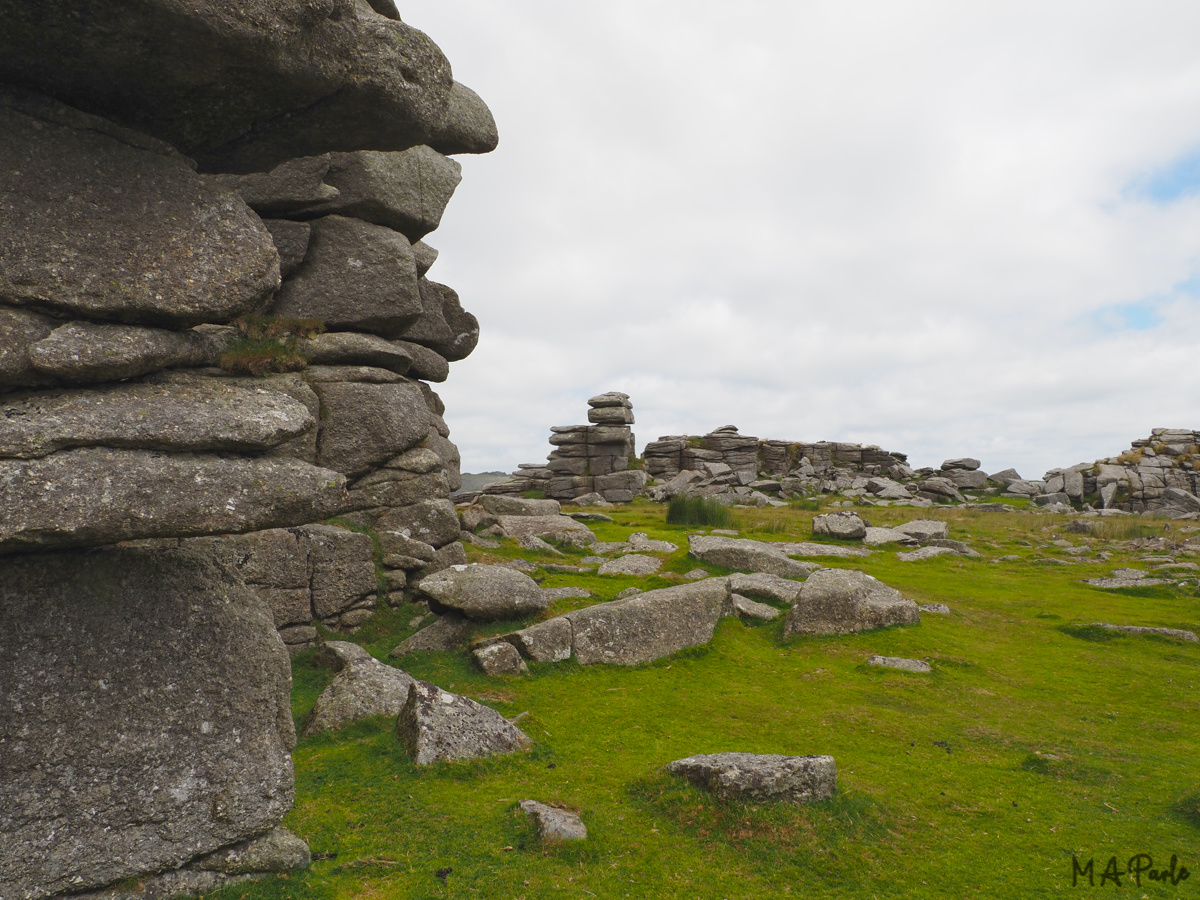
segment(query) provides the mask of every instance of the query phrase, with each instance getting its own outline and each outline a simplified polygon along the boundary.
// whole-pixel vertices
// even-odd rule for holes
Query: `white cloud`
[[[501,129],[501,147],[491,156],[464,159],[464,181],[432,243],[443,252],[432,275],[454,286],[483,325],[481,345],[441,390],[466,469],[506,468],[544,458],[549,425],[584,422],[587,395],[612,388],[633,395],[640,441],[732,423],[764,438],[859,440],[906,452],[920,465],[971,453],[993,471],[1013,464],[1025,474],[1118,452],[1153,426],[1200,427],[1197,301],[1174,288],[1200,273],[1200,199],[1153,204],[1127,188],[1200,146],[1200,61],[1193,48],[1200,7],[1182,2],[1034,4],[697,2],[567,4],[545,0],[414,0],[401,13],[443,46],[459,77],[489,101]],[[1122,330],[1103,311],[1151,300],[1162,320],[1150,328]]]

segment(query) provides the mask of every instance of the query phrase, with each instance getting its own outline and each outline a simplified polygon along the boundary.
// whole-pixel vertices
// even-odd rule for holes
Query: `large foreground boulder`
[[[669,772],[683,777],[699,788],[713,794],[722,800],[743,800],[802,803],[832,799],[836,790],[836,766],[833,756],[787,756],[772,754],[762,755],[746,753],[729,752],[694,756],[672,762],[667,767]]]
[[[910,625],[920,623],[920,613],[914,601],[904,598],[899,592],[865,573],[841,569],[825,569],[813,574],[805,583],[796,602],[788,613],[784,627],[784,637],[796,634],[845,634],[895,625]]]
[[[515,752],[530,744],[528,737],[496,711],[465,697],[452,694],[426,682],[418,681],[411,687],[408,698],[397,720],[396,733],[416,765],[428,765],[437,761],[463,760]]]
[[[228,568],[192,552],[123,549],[86,553],[53,553],[0,560],[0,630],[0,767],[0,897],[36,898],[96,888],[136,875],[170,869],[276,826],[293,803],[292,749],[296,740],[290,710],[290,665],[269,611]]]

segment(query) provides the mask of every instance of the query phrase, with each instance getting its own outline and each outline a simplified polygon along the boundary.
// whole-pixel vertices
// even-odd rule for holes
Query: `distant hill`
[[[498,471],[493,472],[473,473],[462,473],[462,490],[482,490],[486,485],[500,481],[505,481],[510,479],[509,473]]]

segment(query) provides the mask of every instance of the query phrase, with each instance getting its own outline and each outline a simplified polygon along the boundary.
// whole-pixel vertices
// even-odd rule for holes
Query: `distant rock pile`
[[[1200,432],[1183,429],[1154,428],[1149,438],[1131,441],[1131,450],[1116,457],[1097,461],[1088,473],[1088,479],[1093,478],[1103,506],[1133,512],[1154,511],[1180,516],[1196,516],[1200,511]]]
[[[629,427],[635,422],[629,395],[619,392],[607,392],[589,399],[589,425],[554,426],[550,442],[555,447],[545,464],[521,464],[511,480],[490,484],[483,490],[489,494],[520,494],[531,490],[542,491],[545,497],[561,501],[589,504],[598,502],[619,503],[628,502],[643,491],[647,474],[630,465],[636,461],[635,437]]]

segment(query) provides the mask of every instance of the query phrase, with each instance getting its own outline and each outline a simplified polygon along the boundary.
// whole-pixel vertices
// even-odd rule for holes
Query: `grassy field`
[[[406,657],[404,670],[511,715],[529,712],[520,725],[535,742],[529,753],[417,770],[397,744],[391,720],[369,720],[336,733],[301,740],[295,754],[297,799],[284,824],[307,840],[318,858],[312,868],[211,894],[224,900],[271,898],[805,898],[1044,897],[1106,893],[1150,898],[1200,896],[1200,875],[1172,884],[1122,874],[1119,887],[1102,873],[1113,855],[1122,873],[1135,853],[1200,871],[1200,644],[1112,634],[1085,627],[1093,621],[1200,629],[1194,586],[1104,591],[1080,582],[1161,552],[1129,540],[1156,534],[1186,540],[1188,523],[1106,520],[1102,537],[1066,533],[1067,517],[959,510],[869,509],[863,513],[879,526],[927,516],[949,519],[952,538],[968,541],[983,557],[902,562],[892,547],[863,559],[827,561],[868,572],[920,603],[945,602],[951,616],[925,614],[920,625],[852,636],[782,640],[780,622],[755,627],[725,618],[710,645],[634,669],[537,664],[526,678],[489,679],[476,669],[466,651]],[[685,755],[724,751],[834,755],[839,773],[836,799],[807,807],[723,804],[663,773],[663,764]],[[594,526],[600,540],[623,540],[634,530],[680,544],[660,575],[649,578],[549,575],[543,586],[581,585],[605,600],[628,586],[661,587],[699,564],[686,556],[686,527],[666,525],[664,507],[641,503],[610,511],[617,523]],[[527,797],[580,810],[590,839],[573,846],[540,847],[516,805]],[[762,540],[809,539],[812,511],[796,510],[737,511],[740,534]],[[354,637],[380,659],[411,631],[412,607],[383,611]],[[299,725],[330,678],[307,654],[294,662],[293,710]],[[873,653],[927,659],[932,675],[868,669],[864,661]],[[1075,858],[1081,867],[1094,860],[1094,888],[1085,874],[1072,887]],[[495,552],[470,551],[481,561],[518,555],[508,544]],[[1052,542],[1065,540],[1089,550],[1077,556]],[[541,618],[593,601],[559,603]]]

